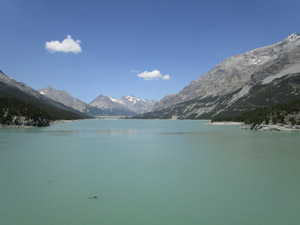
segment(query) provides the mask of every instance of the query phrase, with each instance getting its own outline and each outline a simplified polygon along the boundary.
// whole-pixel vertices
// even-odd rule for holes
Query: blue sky
[[[101,94],[118,98],[124,95],[134,95],[138,97],[158,100],[168,94],[175,93],[179,91],[193,80],[197,79],[221,61],[230,56],[280,41],[292,33],[300,31],[300,1],[286,0],[247,1],[239,0],[218,1],[214,0],[204,1],[175,0],[169,1],[160,0],[142,1],[121,0],[97,1],[68,1],[0,0],[0,69],[12,78],[26,83],[35,89],[39,89],[49,85],[58,89],[65,90],[79,99],[89,102]],[[81,52],[73,53],[55,52],[47,50],[45,46],[46,42],[57,41],[61,42],[70,34],[74,41],[80,40]],[[160,72],[161,77],[156,80],[143,80],[143,75],[137,76],[145,71],[151,72],[156,70]]]

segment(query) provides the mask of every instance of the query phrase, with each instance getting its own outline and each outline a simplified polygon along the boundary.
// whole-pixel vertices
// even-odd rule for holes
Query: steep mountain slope
[[[138,114],[132,111],[133,110],[128,109],[124,103],[117,99],[116,99],[102,95],[100,95],[90,103],[90,105],[98,108],[104,111],[109,115],[118,116],[133,116]]]
[[[300,64],[300,34],[294,33],[282,41],[273,45],[253,50],[240,55],[236,55],[223,61],[208,72],[195,81],[193,81],[180,92],[176,94],[166,96],[154,106],[154,110],[166,108],[179,103],[189,101],[198,98],[206,99],[206,100],[218,98],[220,97],[236,91],[244,87],[243,92],[240,97],[248,91],[251,86],[263,81],[267,83],[274,79],[285,75],[291,73],[299,72]]]
[[[11,117],[18,116],[27,117],[34,114],[26,114],[25,111],[20,110],[14,111],[14,110],[18,108],[22,104],[33,112],[39,111],[42,113],[38,115],[47,115],[47,120],[72,119],[76,119],[87,118],[85,115],[79,112],[60,103],[54,101],[42,95],[24,83],[18,82],[10,78],[0,71],[0,95],[1,101],[5,102],[8,104],[6,108],[2,103],[2,116],[4,116],[8,113],[10,114],[12,113]],[[18,104],[14,107],[9,106],[13,103]],[[14,112],[7,112],[9,108]],[[20,115],[15,115],[14,113],[18,113]],[[32,118],[28,118],[29,120]],[[41,120],[44,118],[40,118]],[[31,123],[35,124],[34,122]]]
[[[107,115],[107,113],[100,109],[92,106],[72,96],[68,93],[64,91],[55,89],[49,86],[48,86],[43,89],[39,90],[39,93],[46,96],[51,99],[57,102],[59,102],[65,105],[83,113],[86,114],[93,116],[100,116]]]
[[[276,78],[268,83],[261,82],[251,87],[245,86],[237,90],[221,96],[217,96],[199,97],[192,100],[176,104],[172,106],[133,117],[140,119],[169,119],[173,117],[180,119],[208,119],[240,115],[243,112],[263,107],[274,106],[278,104],[294,100],[300,97],[300,71],[299,73],[289,74]]]

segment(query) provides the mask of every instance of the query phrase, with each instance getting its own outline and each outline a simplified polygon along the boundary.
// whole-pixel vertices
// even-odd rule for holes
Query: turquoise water
[[[9,129],[0,129],[0,225],[136,225],[192,225],[196,224],[227,225],[271,225],[300,224],[300,133],[286,132],[264,132],[243,130],[233,126],[217,126],[205,125],[205,121],[124,120],[123,120],[88,120],[61,124],[45,128]],[[99,199],[88,199],[96,195]]]

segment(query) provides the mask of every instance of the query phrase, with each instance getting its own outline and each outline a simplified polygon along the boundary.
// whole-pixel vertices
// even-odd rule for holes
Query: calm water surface
[[[86,120],[52,126],[47,128],[7,129],[0,129],[0,225],[153,225],[196,225],[200,224],[223,225],[287,225],[300,224],[300,133],[286,132],[261,132],[242,130],[234,126],[217,126],[205,125],[206,121],[116,120]],[[96,195],[99,199],[87,199]]]

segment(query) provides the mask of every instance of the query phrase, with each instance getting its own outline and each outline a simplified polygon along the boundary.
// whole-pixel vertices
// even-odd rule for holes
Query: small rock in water
[[[97,196],[93,196],[89,197],[89,199],[97,199],[99,197]]]

